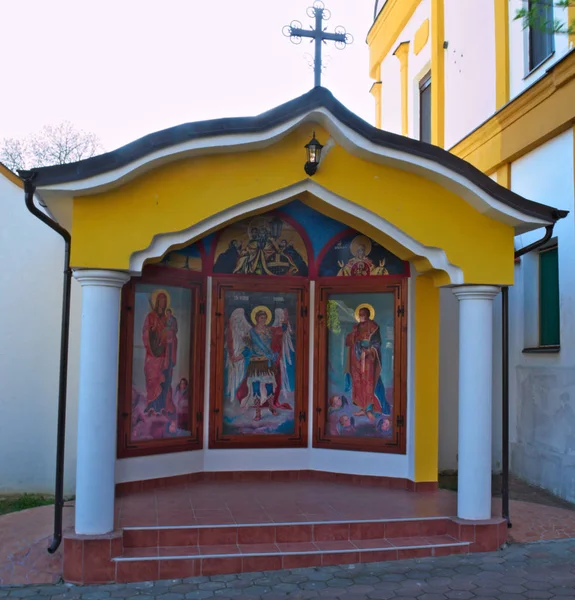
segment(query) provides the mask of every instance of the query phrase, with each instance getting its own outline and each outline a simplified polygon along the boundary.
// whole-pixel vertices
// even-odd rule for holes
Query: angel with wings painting
[[[230,316],[226,334],[226,347],[227,351],[226,366],[228,377],[228,393],[232,402],[238,402],[243,409],[255,409],[254,421],[262,420],[262,409],[267,408],[273,416],[277,416],[279,410],[293,410],[289,403],[280,401],[281,396],[287,397],[291,390],[287,367],[292,364],[294,350],[292,329],[288,319],[287,309],[276,307],[274,323],[270,327],[272,312],[267,306],[256,306],[251,313],[252,326],[248,321],[243,308],[236,308]]]

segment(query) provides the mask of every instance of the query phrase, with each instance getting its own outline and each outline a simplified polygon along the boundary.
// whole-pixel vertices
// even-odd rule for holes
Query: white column
[[[492,343],[493,299],[499,292],[499,287],[479,285],[469,285],[452,288],[459,301],[459,418],[458,441],[458,517],[463,519],[480,520],[491,518],[492,385]]]
[[[117,408],[120,300],[121,288],[129,279],[129,274],[120,271],[100,270],[77,270],[73,274],[82,286],[82,311],[80,357],[77,457],[76,508],[75,523],[76,533],[88,535],[106,534],[114,529],[114,509]]]

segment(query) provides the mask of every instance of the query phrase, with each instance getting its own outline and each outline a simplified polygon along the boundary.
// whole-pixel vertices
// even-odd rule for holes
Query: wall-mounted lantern
[[[316,173],[321,157],[321,152],[323,147],[315,137],[315,130],[313,136],[310,142],[305,146],[307,154],[307,161],[304,167],[305,172],[310,176],[312,176]]]

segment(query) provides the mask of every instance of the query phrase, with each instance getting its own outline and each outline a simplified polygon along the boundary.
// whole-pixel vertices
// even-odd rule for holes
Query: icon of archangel
[[[226,333],[226,348],[227,392],[232,403],[238,403],[244,411],[253,411],[253,421],[260,421],[267,410],[273,417],[277,416],[279,411],[292,411],[293,407],[287,402],[293,390],[290,381],[290,372],[293,373],[294,355],[294,335],[288,319],[288,311],[284,308],[276,308],[272,325],[272,312],[267,306],[259,305],[250,312],[251,323],[247,320],[244,308],[237,308],[231,313]]]

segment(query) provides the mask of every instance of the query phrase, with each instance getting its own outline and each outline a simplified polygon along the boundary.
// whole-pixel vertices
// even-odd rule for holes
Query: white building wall
[[[533,71],[529,72],[528,61],[528,31],[524,30],[522,20],[513,19],[519,9],[524,8],[527,3],[522,0],[509,0],[509,27],[510,65],[510,94],[511,100],[544,75],[547,69],[565,55],[569,48],[568,36],[564,34],[555,34],[554,39],[555,51],[546,61]],[[568,20],[567,9],[554,7],[554,18],[567,24]]]
[[[494,2],[459,0],[445,0],[444,6],[445,22],[445,39],[448,46],[444,53],[445,63],[445,147],[450,148],[492,115],[496,107]]]
[[[537,345],[538,301],[538,262],[537,253],[526,254],[516,268],[516,285],[510,290],[511,322],[510,334],[511,470],[517,475],[571,501],[575,501],[575,270],[572,265],[575,254],[574,186],[574,146],[573,131],[569,130],[527,154],[512,164],[511,174],[512,190],[529,198],[571,211],[568,217],[557,222],[554,233],[558,240],[559,261],[561,349],[558,354],[525,354],[521,351],[526,347]],[[518,237],[517,244],[521,248],[541,237],[543,230]]]
[[[0,423],[0,493],[27,492],[54,493],[57,420],[59,361],[61,319],[64,245],[62,238],[29,213],[24,203],[24,191],[0,173],[0,207],[3,217],[0,223],[0,254],[3,258],[0,279],[0,312],[3,316],[2,341],[0,348],[0,409],[2,416]],[[75,484],[76,419],[75,374],[70,377],[71,389],[68,413],[68,429],[65,477],[65,493],[73,495]],[[73,373],[76,365],[78,330],[73,331],[70,355],[70,372]],[[77,323],[77,305],[71,323]]]
[[[396,40],[389,53],[384,59],[381,65],[382,97],[382,129],[401,134],[402,130],[402,88],[400,72],[400,61],[393,53],[399,44],[403,42],[410,42],[408,61],[408,136],[419,138],[419,81],[429,72],[431,61],[431,27],[428,41],[417,56],[414,52],[413,40],[416,32],[425,20],[430,18],[431,0],[422,0],[410,20]]]
[[[381,67],[382,93],[381,111],[382,109],[382,129],[389,131],[393,133],[401,134],[402,126],[401,82],[399,60],[391,52],[383,61]]]

